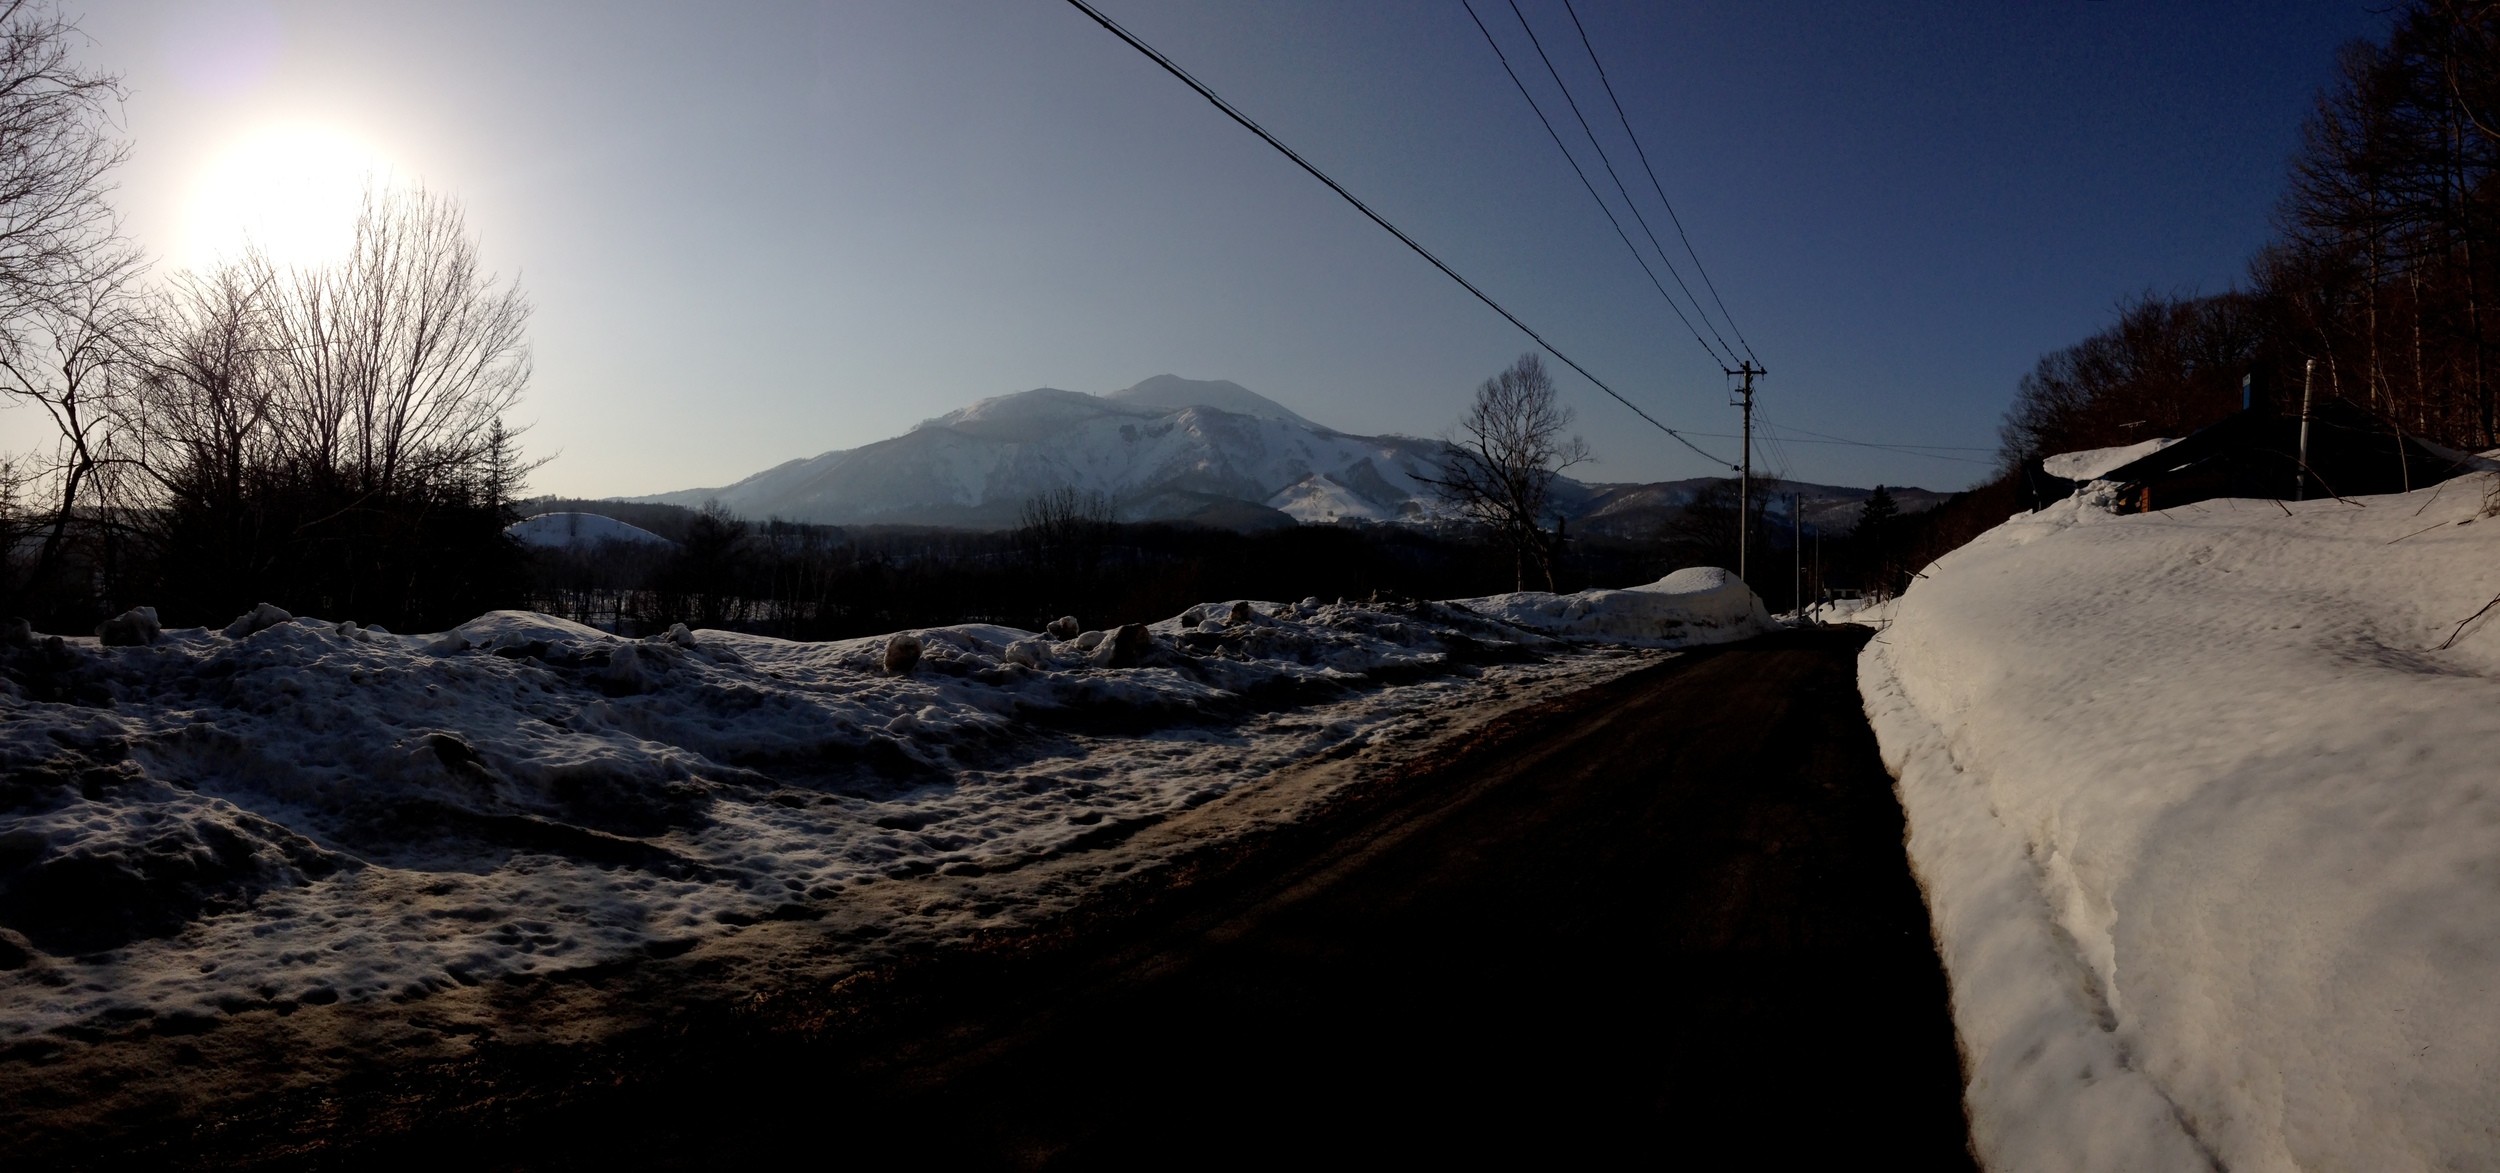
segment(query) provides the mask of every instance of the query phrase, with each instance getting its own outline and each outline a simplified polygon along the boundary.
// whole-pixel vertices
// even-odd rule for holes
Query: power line
[[[1711,321],[1705,309],[1691,290],[1661,245],[1612,165],[1610,156],[1593,131],[1572,95],[1569,85],[1563,80],[1550,58],[1542,48],[1541,41],[1519,8],[1516,0],[1506,0],[1522,28],[1527,34],[1532,46],[1565,99],[1567,105],[1600,159],[1602,165],[1638,224],[1642,227],[1658,256],[1685,295],[1686,299],[1691,302],[1696,312],[1719,346],[1719,350],[1712,353],[1713,357],[1719,359],[1723,368],[1731,364],[1736,348],[1729,345]],[[1625,242],[1638,259],[1640,255],[1637,249],[1627,238]],[[1524,96],[1527,92],[1524,85],[1520,87]],[[1643,268],[1647,272],[1647,264],[1643,260]],[[1666,296],[1665,291],[1660,287],[1662,297]],[[1471,3],[1468,10],[1474,16]],[[1496,50],[1497,56],[1501,53],[1497,44]],[[1653,273],[1652,280],[1654,285],[1657,283]],[[1518,80],[1514,73],[1513,78],[1516,85]],[[1533,108],[1535,104],[1531,97],[1530,102]],[[1575,159],[1574,166],[1576,171],[1578,167]],[[1488,31],[1487,40],[1492,40]],[[1549,123],[1549,134],[1553,131]],[[1503,61],[1507,70],[1507,60]],[[1622,232],[1618,224],[1618,234]],[[1613,216],[1609,210],[1610,221]],[[1479,19],[1479,28],[1483,27]],[[1596,194],[1592,187],[1592,196]],[[1538,115],[1543,118],[1542,111]],[[1584,184],[1587,179],[1583,176]]]
[[[1757,426],[1782,431],[1803,433],[1821,439],[1805,439],[1794,436],[1782,437],[1783,443],[1838,445],[1876,449],[1937,460],[1984,465],[1992,465],[1997,462],[1940,454],[1951,451],[1995,451],[1987,448],[1956,446],[1891,444],[1851,440],[1757,419]]]
[[[1987,466],[1991,466],[1996,462],[1944,455],[1925,449],[1942,446],[1905,447],[1855,441],[1803,439],[1790,436],[1782,438],[1780,442],[1792,444],[1843,445],[1869,448],[1930,459]],[[1736,434],[1693,431],[1687,434],[1704,438],[1739,438]],[[1755,438],[1758,447],[1768,444],[1774,438],[1759,433]],[[1775,426],[1757,420],[1757,429]],[[1956,449],[1960,450],[1983,451],[1987,449]]]
[[[1733,466],[1690,441],[1683,433],[1660,422],[1571,359],[1515,315],[1288,146],[1176,64],[1084,0],[1068,0],[1075,7],[1208,100],[1215,107],[1290,159],[1535,341],[1539,345],[1625,407],[1698,454],[1720,465]]]
[[[1463,0],[1471,16],[1495,52],[1503,67],[1564,155],[1574,171],[1651,282],[1699,345],[1724,367],[1729,358],[1704,339],[1681,308],[1664,289],[1645,259],[1621,227],[1610,206],[1604,201],[1516,73],[1509,65],[1499,46],[1472,8],[1472,4]]]
[[[1588,36],[1570,0],[1564,0],[1564,5],[1595,68],[1628,138],[1632,143],[1645,171],[1652,180],[1654,190],[1667,211],[1690,258],[1728,324],[1749,358],[1759,361],[1708,275],[1668,198],[1616,95]]]
[[[1979,446],[1928,445],[1903,442],[1868,442],[1816,432],[1791,425],[1777,424],[1787,430],[1821,438],[1826,442],[1909,449],[1930,449],[1954,451],[1999,452],[1999,447]]]

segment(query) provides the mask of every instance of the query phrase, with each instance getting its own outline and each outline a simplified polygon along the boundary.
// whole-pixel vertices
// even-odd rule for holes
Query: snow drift
[[[1860,662],[1864,697],[1909,818],[1909,853],[1928,895],[1967,1058],[1974,1143],[1993,1169],[2477,1169],[2500,1163],[2500,898],[2500,610],[2481,612],[2500,583],[2500,518],[2481,516],[2487,473],[2414,494],[2301,503],[2221,499],[2170,512],[2115,517],[2087,495],[2010,521],[1939,561],[1890,608],[1892,620]]]
[[[1590,590],[1564,596],[1540,592],[1520,592],[1460,601],[1464,607],[1515,626],[1559,637],[1589,639],[1640,646],[1675,647],[1733,641],[1763,634],[1774,624],[1759,598],[1731,572],[1713,566],[1678,570],[1655,582],[1622,590]]]

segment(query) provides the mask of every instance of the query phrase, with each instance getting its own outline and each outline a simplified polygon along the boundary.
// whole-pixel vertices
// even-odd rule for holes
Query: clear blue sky
[[[92,60],[127,76],[133,160],[120,178],[129,229],[169,267],[198,262],[272,169],[384,165],[462,198],[493,266],[520,275],[535,304],[536,379],[525,408],[541,491],[609,496],[723,483],[782,460],[873,441],[979,397],[1046,385],[1100,393],[1158,373],[1234,380],[1344,431],[1434,434],[1455,422],[1475,384],[1528,346],[1525,339],[1284,160],[1058,0],[733,4],[115,2],[80,9]],[[1860,439],[1987,447],[2016,381],[2040,353],[2091,332],[2128,293],[2228,288],[2263,238],[2288,151],[2337,45],[2380,25],[2362,2],[1670,3],[1577,2],[1704,261],[1770,372],[1761,401],[1773,421]],[[1241,3],[1102,1],[1106,9],[1300,149],[1662,420],[1708,433],[1735,431],[1719,369],[1665,312],[1455,0]],[[1575,378],[1564,379],[1604,481],[1703,475],[1710,468]],[[1859,449],[1791,445],[1771,456],[1808,480],[1960,487],[1984,468]],[[1559,0],[1521,0],[1563,65],[1581,61]],[[1529,65],[1505,0],[1477,5]],[[272,222],[322,224],[321,208],[287,206]]]

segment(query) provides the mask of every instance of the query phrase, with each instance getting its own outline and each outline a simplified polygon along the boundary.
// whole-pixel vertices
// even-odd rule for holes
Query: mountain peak
[[[1091,394],[1044,387],[984,399],[915,426],[914,431],[932,428],[945,428],[989,439],[1016,441],[1036,440],[1058,431],[1109,414],[1150,416],[1160,413],[1135,404],[1117,404]]]
[[[1169,411],[1201,406],[1258,418],[1280,420],[1323,431],[1328,430],[1269,399],[1229,380],[1192,380],[1168,373],[1148,378],[1128,388],[1112,391],[1101,398],[1127,405]]]

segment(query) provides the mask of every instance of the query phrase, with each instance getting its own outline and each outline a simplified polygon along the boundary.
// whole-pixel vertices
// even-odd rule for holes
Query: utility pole
[[[1805,608],[1802,592],[1803,551],[1801,521],[1801,494],[1792,490],[1792,601],[1795,612],[1802,618]]]
[[[1749,560],[1751,509],[1750,487],[1751,483],[1751,418],[1753,409],[1754,377],[1765,372],[1745,359],[1738,369],[1727,373],[1742,375],[1740,394],[1743,421],[1742,460],[1740,471],[1739,535],[1739,578],[1749,586]]]
[[[2296,472],[2296,501],[2305,500],[2305,491],[2309,468],[2307,461],[2310,421],[2311,392],[2315,361],[2309,358],[2304,365],[2303,395],[2298,437],[2298,468]]]

